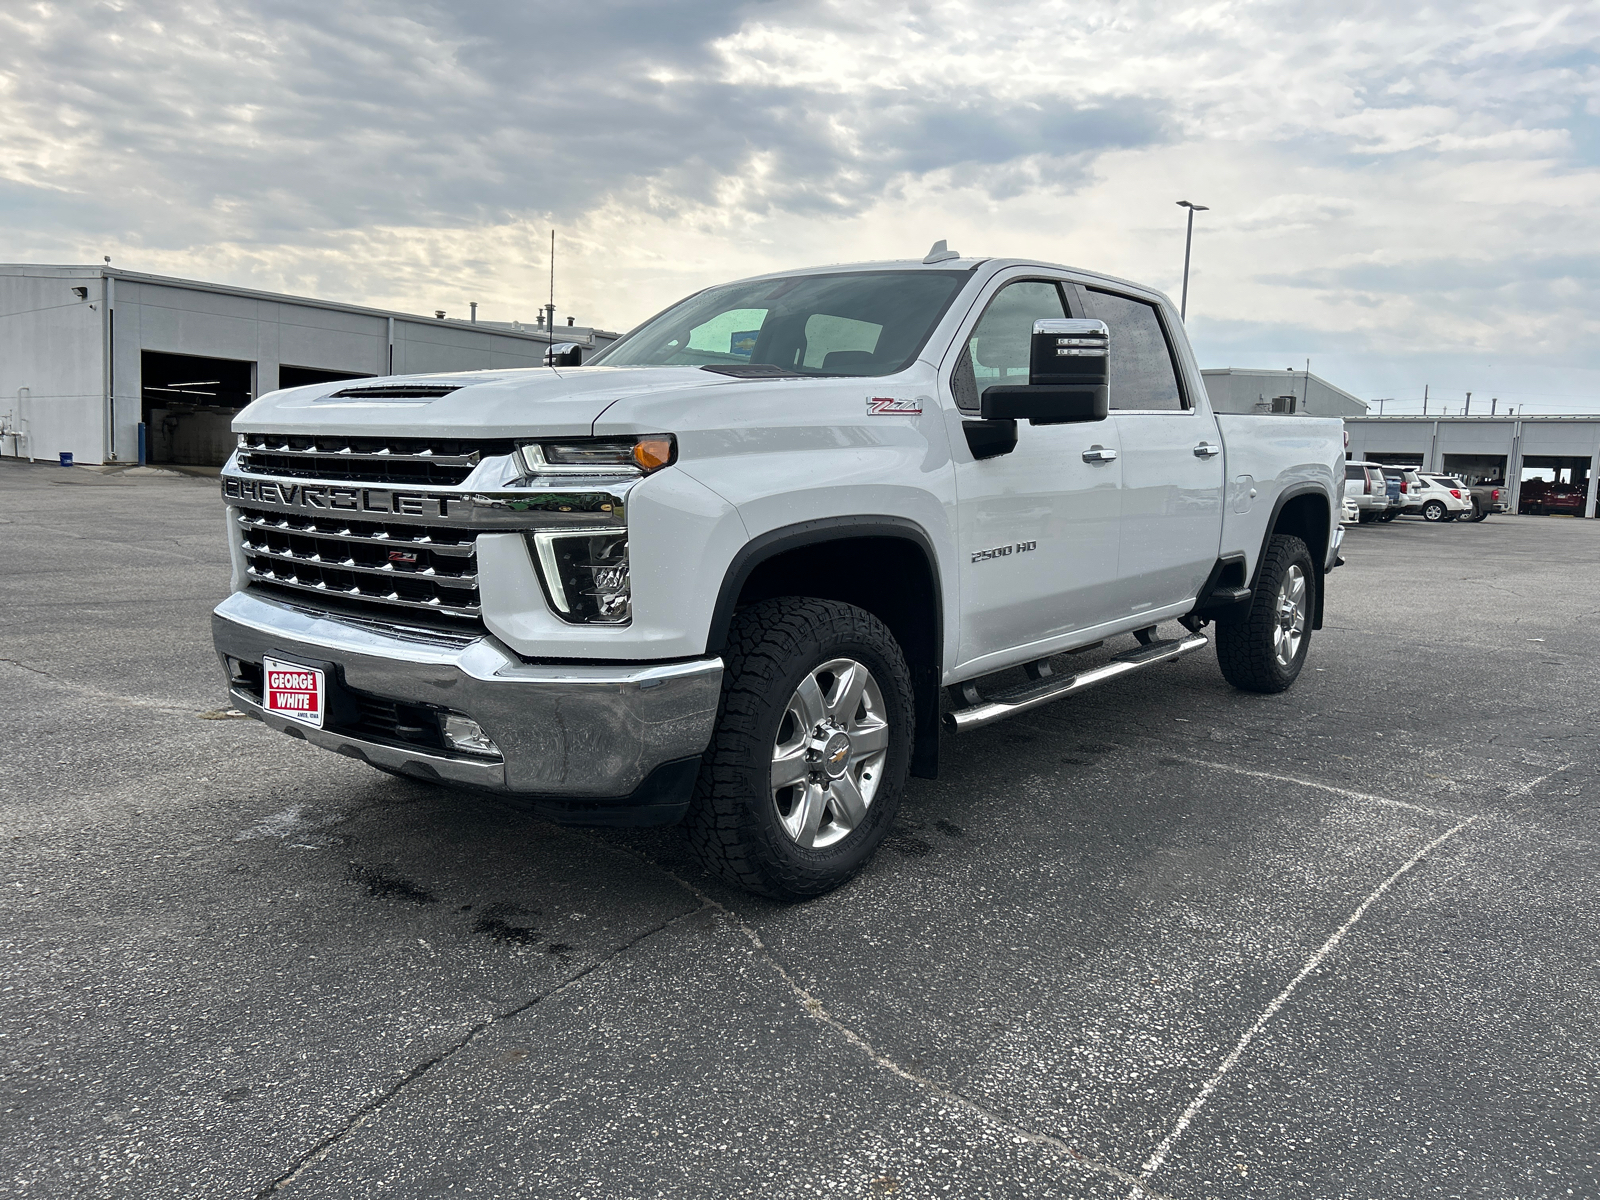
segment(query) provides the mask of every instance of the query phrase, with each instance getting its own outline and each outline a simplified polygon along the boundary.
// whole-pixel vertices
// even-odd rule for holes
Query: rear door
[[[1105,321],[1110,331],[1110,404],[1122,455],[1122,522],[1117,610],[1121,617],[1195,598],[1216,562],[1220,546],[1225,465],[1221,437],[1208,403],[1188,392],[1174,352],[1174,341],[1163,308],[1147,299],[1094,285],[1081,288],[1089,316]]]
[[[1113,421],[1034,426],[1017,421],[1015,449],[982,460],[974,455],[963,427],[978,418],[979,395],[990,385],[1027,383],[1033,321],[1085,314],[1070,307],[1060,281],[1040,272],[1017,269],[1000,274],[960,335],[942,374],[959,506],[961,605],[959,664],[1006,665],[1021,658],[1016,651],[1111,620],[1117,613],[1121,464],[1117,457],[1117,430]]]

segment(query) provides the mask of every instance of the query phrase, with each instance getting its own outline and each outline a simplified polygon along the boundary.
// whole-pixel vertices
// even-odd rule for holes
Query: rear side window
[[[1351,465],[1347,465],[1345,477],[1347,481],[1363,480],[1365,476],[1365,472],[1363,468]]]
[[[1143,410],[1182,411],[1185,407],[1170,349],[1155,306],[1149,303],[1113,293],[1085,288],[1091,316],[1106,322],[1110,332],[1109,380],[1110,406],[1113,410]]]

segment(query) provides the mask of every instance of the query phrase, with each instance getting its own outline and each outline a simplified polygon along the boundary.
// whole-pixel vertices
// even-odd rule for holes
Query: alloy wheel
[[[840,658],[824,662],[807,673],[791,697],[779,725],[772,755],[770,795],[783,829],[796,844],[806,849],[821,849],[841,841],[865,820],[881,781],[891,737],[882,690],[867,667],[854,659]]]
[[[1307,622],[1307,583],[1305,573],[1298,564],[1291,564],[1284,576],[1276,602],[1276,619],[1273,631],[1273,649],[1275,658],[1281,667],[1287,668],[1294,662],[1304,639]]]

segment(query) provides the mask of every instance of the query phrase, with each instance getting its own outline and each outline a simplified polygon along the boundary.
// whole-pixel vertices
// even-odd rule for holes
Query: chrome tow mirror
[[[1028,385],[995,385],[984,390],[980,402],[980,414],[985,420],[1026,419],[1034,425],[1100,421],[1109,415],[1109,329],[1100,320],[1052,318],[1033,322]]]

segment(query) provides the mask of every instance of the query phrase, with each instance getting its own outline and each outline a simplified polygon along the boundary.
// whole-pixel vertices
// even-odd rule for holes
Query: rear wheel
[[[1278,693],[1292,685],[1303,667],[1309,647],[1315,583],[1314,567],[1309,549],[1299,537],[1276,534],[1270,539],[1247,615],[1241,619],[1217,622],[1216,631],[1217,656],[1223,676],[1237,688],[1262,693]]]
[[[1486,520],[1490,512],[1475,501],[1474,502],[1471,515],[1468,519],[1475,524]]]
[[[1385,523],[1393,521],[1399,514],[1399,509],[1389,509],[1383,513],[1379,519]]]
[[[888,832],[901,798],[910,758],[914,709],[909,670],[899,645],[884,624],[865,610],[836,601],[790,597],[762,601],[738,613],[730,631],[721,708],[687,819],[692,845],[707,868],[731,883],[764,895],[793,900],[820,895],[844,883],[869,859]]]
[[[1438,522],[1444,520],[1447,515],[1447,509],[1441,500],[1430,500],[1423,506],[1422,514],[1425,520],[1431,522]]]

